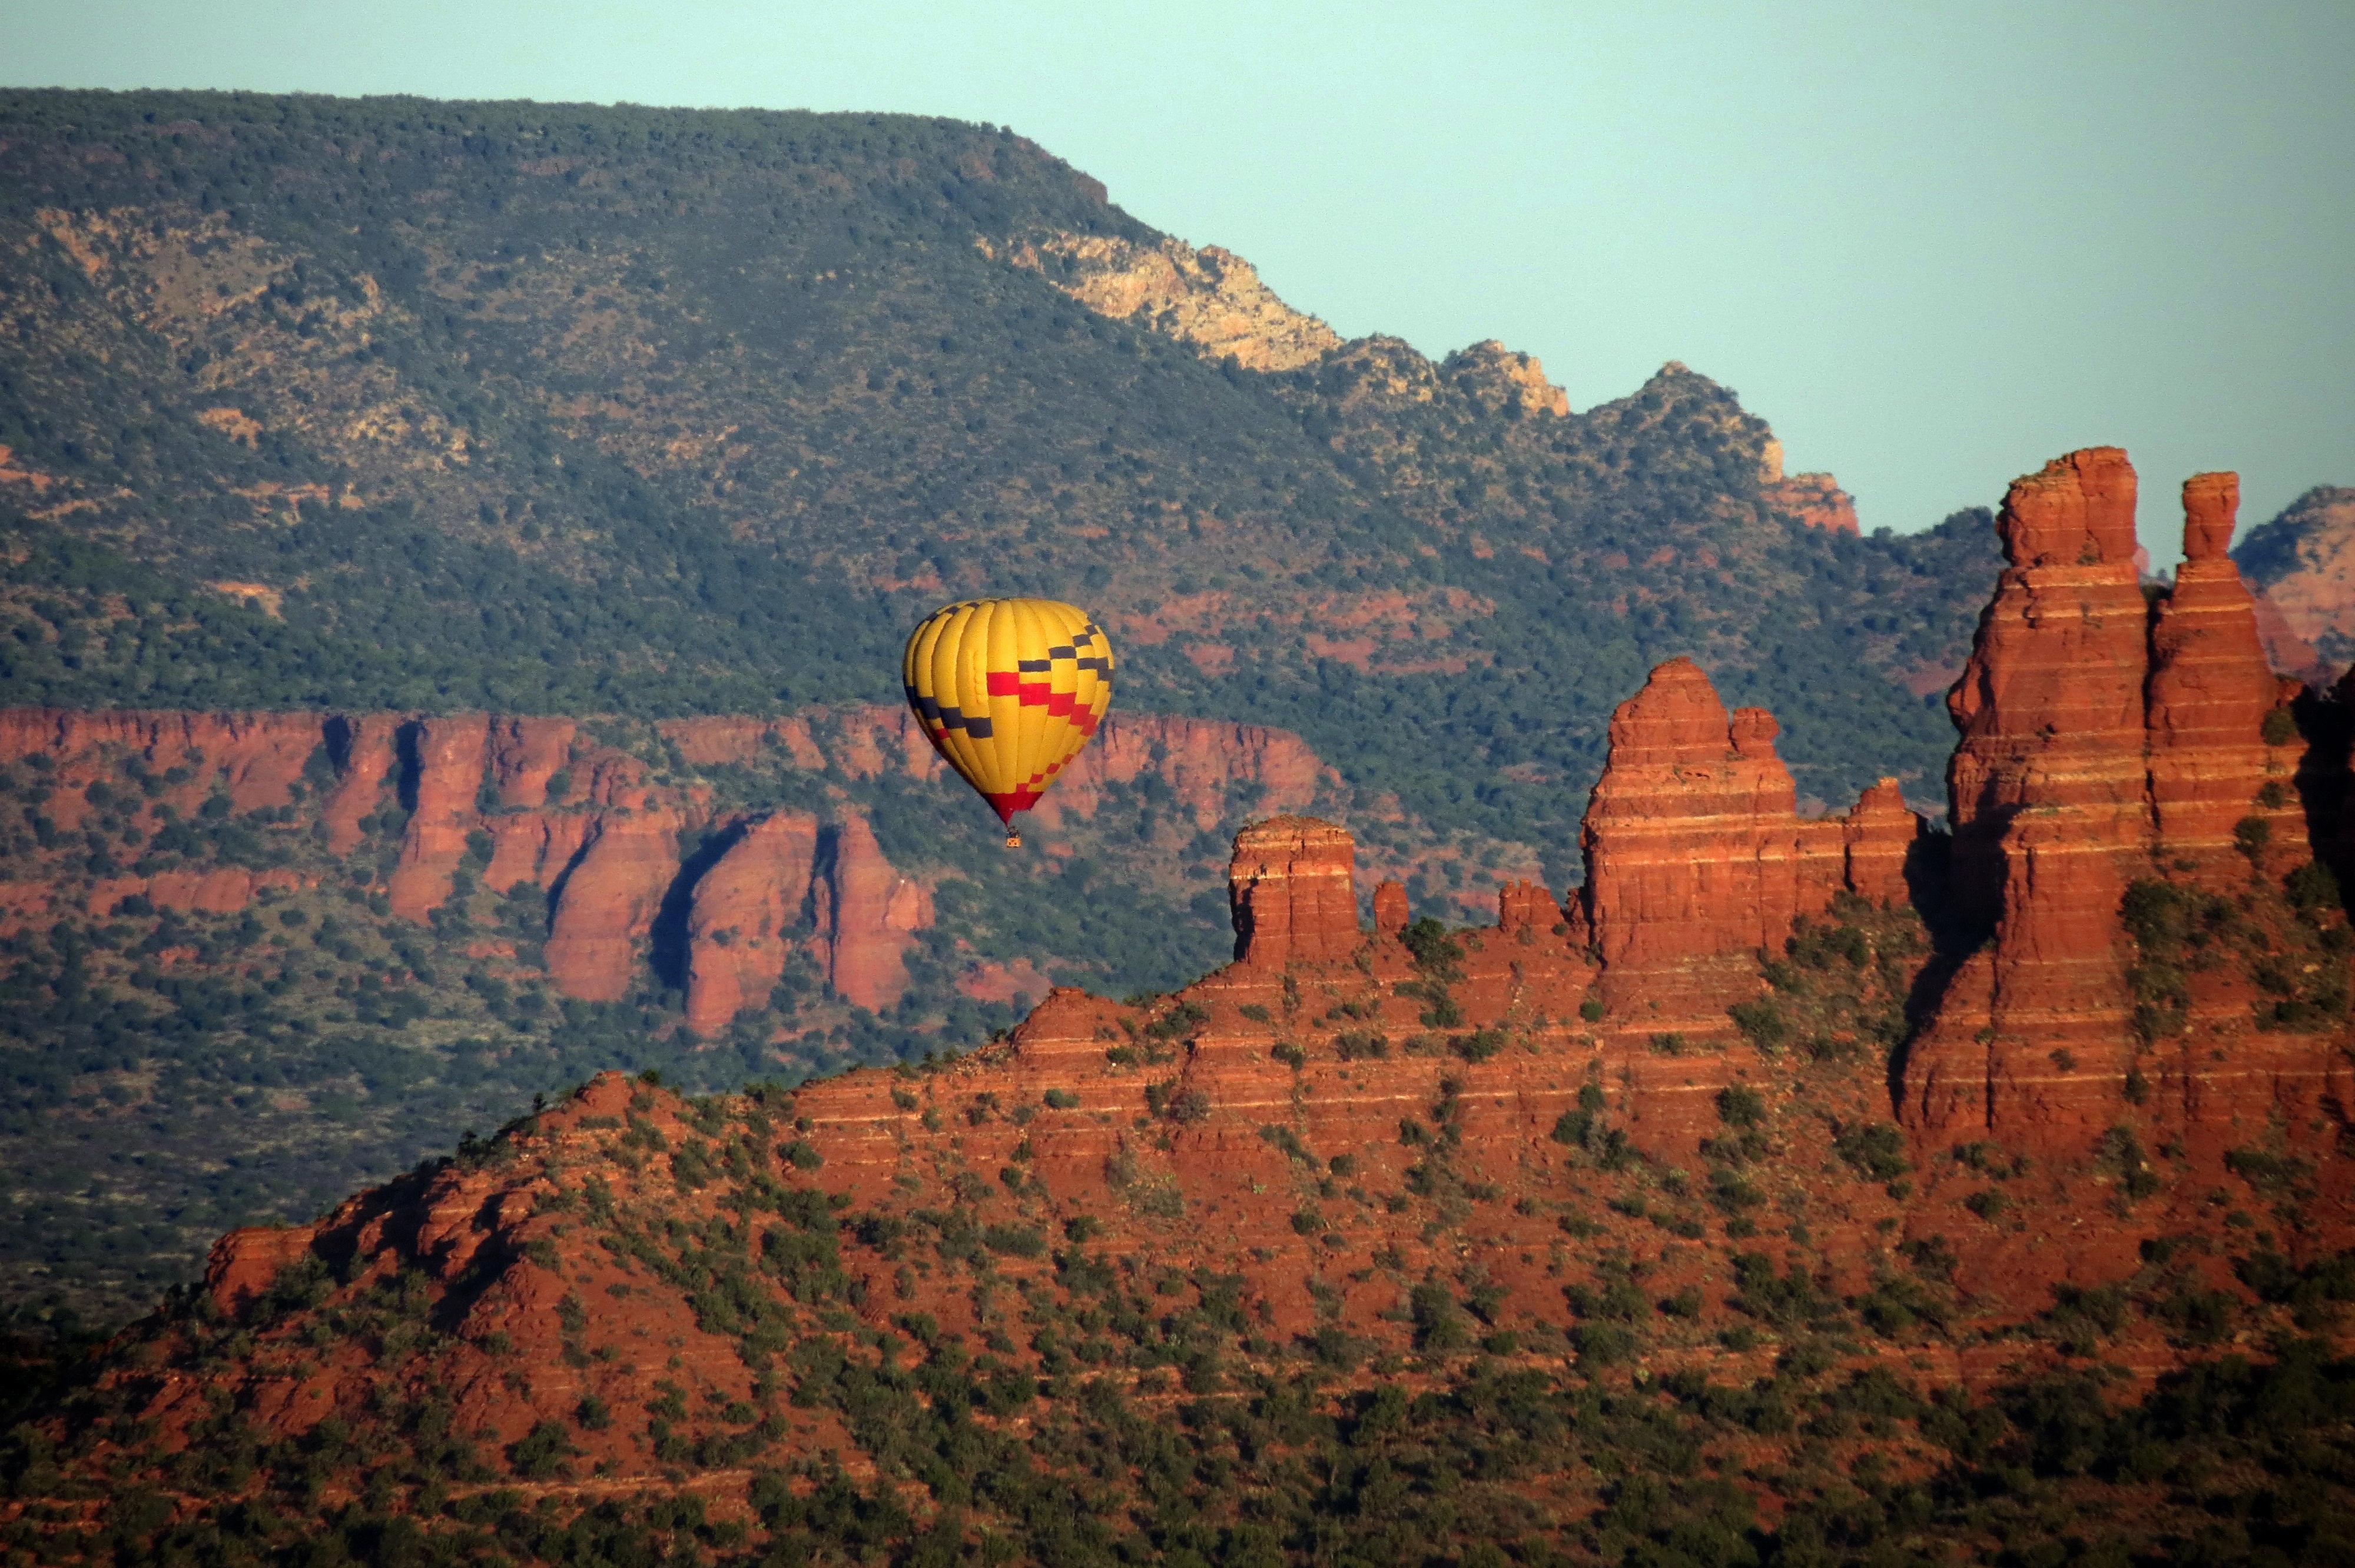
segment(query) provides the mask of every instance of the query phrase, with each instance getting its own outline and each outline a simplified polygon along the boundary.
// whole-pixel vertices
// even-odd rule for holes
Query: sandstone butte
[[[1396,883],[1375,889],[1373,929],[1359,927],[1351,836],[1337,824],[1284,814],[1243,832],[1229,868],[1236,959],[1176,995],[1117,1002],[1058,989],[1004,1042],[929,1069],[860,1070],[788,1092],[695,1104],[610,1073],[461,1158],[355,1197],[309,1228],[236,1231],[216,1246],[203,1292],[144,1326],[101,1380],[165,1449],[206,1440],[227,1410],[282,1436],[433,1396],[485,1456],[593,1400],[670,1414],[568,1431],[603,1491],[660,1481],[667,1436],[725,1436],[720,1410],[771,1409],[762,1437],[788,1457],[858,1452],[846,1416],[821,1397],[776,1407],[775,1354],[804,1375],[864,1343],[891,1357],[949,1339],[984,1341],[1005,1366],[1064,1375],[1069,1348],[1023,1326],[1084,1305],[1091,1277],[1197,1297],[1231,1277],[1260,1359],[1328,1330],[1402,1352],[1415,1331],[1401,1303],[1418,1281],[1472,1290],[1503,1361],[1561,1365],[1564,1290],[1632,1260],[1648,1294],[1691,1303],[1657,1325],[1636,1375],[1675,1369],[1733,1385],[1763,1374],[1779,1342],[1717,1338],[1761,1269],[1852,1301],[1928,1256],[1957,1330],[1850,1347],[1853,1363],[1973,1388],[2066,1357],[2051,1335],[2020,1332],[2066,1288],[2106,1287],[2163,1255],[2185,1286],[2260,1307],[2233,1274],[2233,1254],[2261,1244],[2308,1261],[2355,1244],[2346,1017],[2259,1030],[2243,965],[2192,962],[2182,1017],[2146,1037],[2130,1025],[2121,897],[2128,883],[2223,898],[2260,950],[2297,938],[2274,890],[2337,825],[2320,819],[2223,858],[2222,821],[2281,820],[2270,785],[2348,770],[2343,741],[2304,754],[2251,645],[2246,598],[2222,556],[2232,485],[2210,474],[2186,487],[2191,571],[2147,614],[2131,575],[2133,475],[2120,452],[2080,451],[2015,485],[2000,524],[2009,561],[1954,696],[1953,865],[1886,782],[1841,819],[1800,821],[1765,714],[1726,711],[1698,668],[1673,660],[1619,709],[1583,832],[1588,878],[1571,908],[1527,883],[1504,889],[1495,927],[1447,934],[1415,922]],[[774,816],[745,826],[713,887],[708,987],[758,984],[788,890],[824,861],[813,824]],[[2143,1383],[2195,1352],[2138,1316],[2101,1353]],[[412,1287],[438,1336],[341,1332]],[[757,1211],[803,1214],[823,1243],[778,1231],[723,1277],[716,1250],[760,1227]],[[2311,915],[2330,960],[2348,965],[2343,909]],[[1779,1008],[1789,1032],[1725,1025],[1728,1007]],[[698,1482],[724,1499],[742,1469]],[[1147,1386],[1117,1359],[1096,1372]]]
[[[315,821],[334,853],[357,852],[371,822],[408,808],[385,892],[397,917],[429,921],[465,874],[494,894],[537,886],[551,900],[545,958],[550,982],[565,995],[598,1001],[623,998],[647,971],[653,927],[668,899],[686,906],[687,1025],[708,1036],[767,999],[795,944],[805,948],[837,995],[854,1005],[884,1011],[904,992],[908,946],[934,919],[931,889],[889,863],[866,821],[847,806],[826,820],[715,809],[705,788],[655,785],[639,757],[591,739],[573,718],[459,714],[452,715],[80,712],[0,709],[0,762],[43,758],[59,787],[45,809],[61,830],[79,829],[90,807],[83,789],[138,768],[150,781],[155,804],[193,816],[218,791],[238,812],[285,810],[284,832]],[[1253,785],[1276,807],[1309,804],[1333,776],[1295,735],[1255,726],[1149,715],[1113,717],[1037,814],[1049,830],[1099,810],[1104,787],[1154,775],[1200,830],[1220,822],[1231,781]],[[902,709],[850,708],[815,726],[811,718],[697,717],[661,722],[657,733],[688,765],[704,767],[777,758],[798,768],[939,781],[943,765]],[[294,874],[225,868],[101,879],[90,892],[91,913],[103,915],[134,896],[165,909],[230,914]],[[44,885],[0,885],[0,928],[30,922],[51,906]],[[687,844],[711,834],[722,852],[690,864]]]
[[[2131,1028],[2130,945],[2120,912],[2127,883],[2154,870],[2208,887],[2246,883],[2252,867],[2233,847],[2240,822],[2258,821],[2278,847],[2260,870],[2280,871],[2279,856],[2305,854],[2309,830],[2294,787],[2304,750],[2294,723],[2267,724],[2287,696],[2264,663],[2250,598],[2223,550],[2237,490],[2232,475],[2198,475],[2185,486],[2187,558],[2179,585],[2147,611],[2133,566],[2136,479],[2123,451],[2092,448],[2014,483],[1998,519],[2008,563],[1948,705],[1962,736],[1949,768],[1955,916],[1968,933],[1986,937],[1948,980],[1906,1064],[1904,1108],[1919,1128],[2035,1126],[2045,1141],[2087,1146],[2115,1122],[2120,1085],[2137,1070],[2189,1095],[2222,1094],[2227,1076],[2263,1084],[2319,1070],[2275,1035],[2247,1042],[2228,1075],[2156,1051],[2148,1064]],[[2246,1012],[2246,991],[2220,971],[2194,977],[2193,1010],[2220,1018]]]

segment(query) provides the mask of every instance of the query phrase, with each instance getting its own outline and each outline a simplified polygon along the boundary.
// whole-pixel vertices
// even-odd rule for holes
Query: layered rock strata
[[[2227,556],[2238,482],[2231,474],[2200,474],[2184,486],[2186,560],[2177,585],[2147,612],[2134,566],[2135,475],[2123,452],[2104,447],[2071,454],[2013,483],[1998,523],[2009,562],[1948,705],[1961,736],[1949,771],[1955,901],[1966,932],[1985,938],[1954,972],[1904,1065],[1904,1114],[1926,1136],[2006,1133],[2053,1150],[2083,1150],[2126,1113],[2126,1085],[2139,1069],[2127,967],[2134,954],[2120,911],[2128,885],[2139,876],[2189,876],[2220,888],[2245,887],[2251,874],[2287,869],[2236,854],[2235,831],[2250,816],[2278,817],[2297,859],[2303,825],[2288,789],[2296,744],[2268,747],[2262,732],[2280,694],[2260,652],[2250,599]],[[2209,1014],[2246,1013],[2247,1001],[2203,981]],[[2194,1078],[2215,1088],[2223,1079],[2204,1067],[2177,1080],[2178,1093],[2197,1099]],[[2309,1063],[2264,1069],[2268,1081],[2311,1077]],[[2277,1054],[2273,1043],[2251,1042],[2251,1055]]]
[[[1238,836],[1229,872],[1231,906],[1236,934],[1236,962],[1258,967],[1280,969],[1291,963],[1346,960],[1357,950],[1361,938],[1354,881],[1354,841],[1344,830],[1315,819],[1287,815],[1253,825]]]
[[[2177,870],[2197,873],[2223,885],[2245,879],[2246,863],[2235,851],[2235,828],[2254,811],[2276,818],[2275,832],[2296,834],[2297,811],[2285,788],[2275,807],[2259,807],[2258,797],[2276,766],[2263,736],[2266,716],[2276,705],[2276,683],[2258,633],[2254,603],[2229,554],[2240,488],[2234,473],[2197,474],[2184,484],[2184,556],[2171,589],[2158,599],[2149,633],[2151,661],[2147,697],[2148,785],[2160,854]]]
[[[1589,801],[1581,833],[1586,870],[1580,920],[1604,965],[1604,997],[1628,1029],[1726,1034],[1725,1007],[1757,991],[1756,953],[1779,954],[1799,916],[1824,913],[1844,890],[1883,903],[1903,895],[1903,863],[1920,827],[1891,781],[1883,780],[1847,817],[1801,820],[1791,775],[1775,752],[1776,722],[1763,709],[1727,710],[1708,678],[1690,660],[1679,658],[1656,668],[1644,689],[1614,712],[1606,765]]]

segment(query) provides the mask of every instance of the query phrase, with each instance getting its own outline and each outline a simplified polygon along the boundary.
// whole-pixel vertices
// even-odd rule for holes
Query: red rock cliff
[[[1746,708],[1729,715],[1706,674],[1681,657],[1656,668],[1644,689],[1614,712],[1605,768],[1590,799],[1581,834],[1586,866],[1582,914],[1604,964],[1605,1000],[1645,1002],[1642,1026],[1725,1033],[1724,1006],[1756,991],[1753,953],[1779,953],[1799,915],[1823,912],[1843,888],[1882,901],[1902,895],[1902,861],[1919,826],[1890,781],[1869,794],[1849,819],[1800,820],[1792,777],[1774,751],[1777,725],[1763,709]]]
[[[933,911],[930,894],[922,885],[900,874],[886,860],[866,819],[854,813],[846,815],[833,832],[814,892],[820,955],[834,991],[853,1004],[881,1012],[898,1001],[907,983],[905,955],[908,936],[932,924]]]
[[[395,715],[374,714],[328,721],[340,727],[343,750],[337,781],[323,812],[332,852],[347,855],[362,838],[361,822],[379,810],[397,767],[397,735],[401,720]]]
[[[2254,602],[2228,554],[2238,501],[2238,477],[2231,472],[2197,474],[2184,485],[2184,559],[2150,629],[2151,664],[2147,693],[2148,784],[2162,854],[2225,885],[2246,878],[2246,866],[2233,848],[2234,825],[2254,812],[2273,761],[2261,732],[2275,700],[2275,682],[2259,636]],[[2285,798],[2275,831],[2285,835],[2298,832],[2297,809]]]
[[[689,1027],[708,1035],[725,1026],[740,1011],[763,1003],[780,978],[790,947],[789,932],[798,926],[808,897],[817,846],[818,824],[813,816],[780,812],[751,824],[694,885],[688,925],[689,956],[686,1019]]]
[[[1345,830],[1312,818],[1286,815],[1252,825],[1238,836],[1230,868],[1230,898],[1237,936],[1236,962],[1260,968],[1280,969],[1295,961],[1326,962],[1348,959],[1361,939],[1354,882],[1354,841]]]
[[[627,996],[641,968],[640,944],[650,931],[665,894],[680,869],[679,832],[684,822],[678,811],[656,809],[607,813],[598,818],[581,856],[559,887],[544,959],[553,983],[568,996],[611,1002]]]
[[[486,715],[474,713],[418,720],[413,731],[416,800],[387,890],[395,914],[420,922],[449,897],[454,874],[464,857],[467,836],[477,825],[476,801],[483,779],[490,722]]]

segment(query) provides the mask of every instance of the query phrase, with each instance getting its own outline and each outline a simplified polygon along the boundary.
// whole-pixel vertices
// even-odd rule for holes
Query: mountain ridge
[[[1926,780],[1941,744],[1919,671],[1960,663],[1969,576],[1993,551],[1973,519],[1920,539],[1825,537],[1805,500],[1763,500],[1768,434],[1723,388],[1675,366],[1623,399],[1572,413],[1525,356],[1479,344],[1434,364],[1393,339],[1327,344],[1223,252],[1183,247],[1101,201],[1101,187],[1013,135],[910,119],[19,92],[6,101],[11,357],[0,387],[0,437],[22,482],[7,679],[26,698],[64,705],[740,713],[874,699],[897,632],[939,598],[1025,587],[1083,599],[1133,649],[1123,695],[1150,708],[1294,728],[1359,787],[1526,843],[1568,836],[1576,813],[1522,780],[1592,781],[1611,694],[1679,651],[1785,715],[1796,761],[1842,800],[1888,763]],[[1161,291],[1109,316],[1071,296],[1085,279],[1048,275],[1090,245],[1152,264]],[[1181,334],[1239,312],[1252,332],[1308,335],[1258,370]],[[1859,704],[1917,746],[1917,760],[1863,758],[1843,736]],[[1418,763],[1443,749],[1479,767],[1473,789]]]

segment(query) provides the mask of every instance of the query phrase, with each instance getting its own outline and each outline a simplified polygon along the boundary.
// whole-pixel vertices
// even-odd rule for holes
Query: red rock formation
[[[1614,712],[1606,765],[1581,827],[1587,877],[1570,923],[1575,941],[1592,940],[1604,965],[1604,996],[1622,1029],[1728,1037],[1727,1007],[1758,991],[1755,953],[1780,954],[1799,916],[1823,913],[1843,889],[1880,901],[1903,896],[1902,860],[1920,826],[1890,783],[1867,794],[1849,818],[1799,819],[1792,778],[1774,748],[1779,726],[1764,709],[1726,710],[1705,673],[1681,657],[1656,668],[1644,689]]]
[[[649,932],[663,898],[680,866],[678,834],[683,822],[677,810],[613,810],[599,817],[580,859],[559,886],[544,957],[552,982],[565,994],[589,1001],[612,1001],[626,997],[640,969],[639,945]]]
[[[1393,880],[1383,880],[1375,888],[1372,904],[1374,927],[1377,933],[1386,936],[1394,935],[1410,923],[1411,912],[1407,892],[1402,885]]]
[[[488,736],[490,778],[497,790],[499,805],[508,808],[536,808],[548,804],[548,784],[553,775],[567,765],[576,727],[574,720],[558,717],[507,717],[492,720]]]
[[[2233,848],[2234,824],[2254,812],[2271,762],[2262,734],[2265,715],[2275,705],[2275,683],[2259,637],[2253,601],[2228,554],[2238,501],[2238,477],[2231,472],[2196,475],[2184,485],[2184,559],[2150,629],[2151,665],[2147,692],[2148,784],[2162,855],[2178,869],[2200,871],[2228,883],[2244,879],[2247,868]],[[2292,836],[2299,830],[2298,812],[2286,796],[2275,832]]]
[[[1956,893],[1969,919],[1990,927],[1998,912],[2009,858],[2002,844],[2009,824],[2024,812],[2064,810],[2082,831],[2072,834],[2115,867],[2138,856],[2149,838],[2143,800],[2143,692],[2147,668],[2144,603],[2133,567],[2135,476],[2123,450],[2103,447],[2072,454],[2012,484],[1998,524],[2009,563],[1977,634],[1973,656],[1947,698],[1961,739],[1949,768]]]
[[[1935,1023],[1914,1046],[1907,1066],[1908,1116],[1923,1129],[2038,1124],[2059,1143],[2090,1137],[2109,1124],[2127,1063],[2124,939],[2118,911],[2126,883],[2146,864],[2152,836],[2145,764],[2146,609],[2133,564],[2135,475],[2123,451],[2103,447],[2073,453],[2012,484],[1998,523],[2009,564],[1947,705],[1962,736],[1949,768],[1955,898],[1965,918],[1994,937],[1951,980]]]
[[[1237,936],[1236,962],[1260,968],[1280,969],[1297,962],[1325,962],[1348,959],[1361,939],[1354,883],[1354,841],[1345,830],[1315,819],[1284,814],[1248,827],[1238,836],[1230,868],[1230,898]]]
[[[1541,884],[1515,879],[1501,885],[1498,897],[1498,927],[1508,933],[1529,927],[1547,934],[1565,921],[1561,906]],[[1376,906],[1380,911],[1379,893]]]
[[[44,754],[64,765],[58,782],[72,786],[117,776],[121,753],[133,754],[156,774],[187,766],[192,777],[159,796],[184,812],[193,811],[216,791],[227,793],[233,810],[240,812],[287,805],[311,756],[324,742],[321,718],[306,714],[246,714],[99,710],[0,709],[0,763]],[[80,827],[83,805],[78,795],[60,793],[46,809],[61,828]]]
[[[416,796],[397,863],[389,879],[388,891],[395,915],[421,922],[451,895],[453,876],[465,854],[467,835],[478,826],[477,801],[484,778],[490,722],[486,715],[476,714],[426,718],[415,726]]]
[[[379,809],[397,764],[397,734],[400,722],[395,715],[371,714],[335,722],[344,725],[344,752],[336,786],[322,813],[328,831],[328,847],[337,854],[348,854],[362,839],[361,822]]]
[[[315,1235],[314,1227],[255,1226],[231,1230],[213,1245],[206,1271],[206,1288],[217,1308],[232,1322],[240,1319],[265,1294],[282,1269],[307,1253]]]
[[[1790,776],[1773,751],[1773,718],[1753,708],[1730,716],[1704,673],[1681,657],[1656,668],[1643,690],[1616,708],[1610,725],[1608,761],[1589,801],[1582,833],[1586,866],[1583,902],[1604,964],[1630,971],[1781,946],[1797,907],[1796,792]]]
[[[1847,889],[1881,905],[1897,905],[1910,896],[1905,871],[1914,845],[1926,830],[1923,819],[1905,805],[1899,779],[1885,777],[1862,792],[1843,823],[1843,850]]]
[[[553,885],[580,853],[598,819],[583,812],[551,812],[544,810],[496,818],[485,824],[495,842],[492,858],[482,877],[484,887],[495,893],[506,893],[519,884],[537,884],[544,888]]]
[[[906,986],[905,950],[909,935],[932,924],[933,914],[930,894],[922,885],[900,874],[885,859],[865,818],[847,813],[832,832],[830,849],[813,891],[821,956],[833,990],[852,1004],[880,1012],[896,1003]]]
[[[741,1010],[764,1004],[782,973],[789,949],[788,931],[799,922],[809,892],[819,829],[815,817],[782,812],[751,823],[695,885],[688,920],[689,959],[686,1022],[690,1028],[708,1035],[726,1026]]]
[[[1824,472],[1806,472],[1761,484],[1761,497],[1771,509],[1797,520],[1807,527],[1856,535],[1860,530],[1852,497],[1838,486],[1833,475]]]

